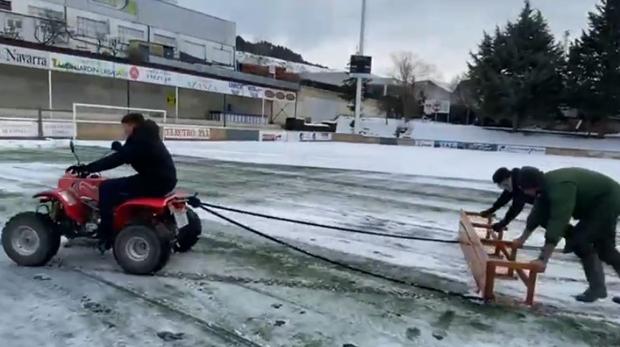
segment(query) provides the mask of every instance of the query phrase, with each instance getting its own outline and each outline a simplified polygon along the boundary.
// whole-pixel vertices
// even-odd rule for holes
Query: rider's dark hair
[[[145,120],[143,115],[139,113],[129,113],[124,116],[121,121],[122,124],[129,124],[138,125],[144,123]]]

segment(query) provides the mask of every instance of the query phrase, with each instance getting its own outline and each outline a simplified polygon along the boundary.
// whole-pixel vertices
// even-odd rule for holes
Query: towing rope
[[[458,240],[439,239],[413,236],[399,235],[384,233],[374,232],[350,228],[329,225],[306,221],[297,220],[248,211],[217,205],[206,203],[201,203],[203,206],[219,210],[268,219],[296,224],[346,232],[390,238],[399,239],[450,244],[459,244]]]
[[[459,244],[459,240],[439,239],[415,236],[399,235],[384,233],[374,232],[345,227],[324,224],[287,218],[264,214],[256,212],[238,209],[226,206],[200,202],[199,204],[214,209],[267,219],[285,222],[295,224],[316,227],[326,229],[346,232],[388,238],[436,243],[451,244]],[[526,245],[522,246],[522,250],[538,251],[540,247]],[[554,253],[561,253],[561,251],[555,250]]]
[[[227,222],[252,233],[259,236],[308,256],[347,270],[398,284],[417,288],[471,301],[481,301],[481,297],[464,294],[460,292],[448,291],[443,290],[429,286],[391,277],[360,268],[341,262],[331,259],[321,255],[315,254],[297,246],[264,233],[221,214],[213,210],[216,208],[224,210],[234,210],[230,208],[225,208],[218,206],[200,202],[197,197],[191,197],[189,203],[193,207],[200,208],[209,213]],[[306,225],[319,226],[317,223],[303,222]],[[251,214],[260,217],[262,217],[258,214]],[[428,239],[421,238],[426,242]],[[274,217],[273,219],[279,220]]]

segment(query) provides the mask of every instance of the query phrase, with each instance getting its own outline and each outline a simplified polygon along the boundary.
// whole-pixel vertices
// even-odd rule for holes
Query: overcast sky
[[[449,81],[453,76],[465,72],[470,50],[475,50],[482,37],[483,30],[492,31],[497,24],[502,25],[516,17],[523,6],[523,0],[368,0],[366,48],[365,53],[373,56],[373,72],[388,76],[392,70],[391,53],[399,51],[411,51],[426,61],[436,65],[445,81]],[[337,68],[345,68],[349,56],[356,51],[359,39],[361,0],[179,0],[180,5],[233,21],[237,23],[237,34],[252,40],[262,39],[287,46],[293,50],[302,54],[306,60]],[[532,5],[542,11],[557,39],[561,41],[564,30],[569,30],[574,38],[587,26],[587,12],[593,10],[599,0],[531,0]]]

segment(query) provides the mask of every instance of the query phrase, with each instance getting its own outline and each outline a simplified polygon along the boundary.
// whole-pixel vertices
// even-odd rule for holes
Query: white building
[[[145,0],[20,0],[6,2],[10,6],[2,6],[5,10],[10,7],[12,12],[33,17],[12,16],[6,12],[0,13],[0,26],[5,34],[9,32],[26,41],[45,41],[49,36],[49,23],[46,27],[39,18],[57,19],[66,23],[68,34],[54,40],[54,44],[71,48],[122,56],[131,40],[147,41],[172,47],[176,58],[188,57],[209,63],[234,68],[235,64],[236,23],[178,6],[175,1]]]

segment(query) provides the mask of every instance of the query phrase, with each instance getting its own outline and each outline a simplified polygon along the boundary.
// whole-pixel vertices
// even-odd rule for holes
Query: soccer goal
[[[167,118],[167,111],[165,110],[130,107],[108,105],[104,105],[81,103],[74,103],[72,108],[74,132],[74,138],[77,138],[78,123],[107,124],[119,124],[122,117],[128,113],[134,112],[143,114],[147,119],[151,119],[156,122],[162,124],[166,124]]]

